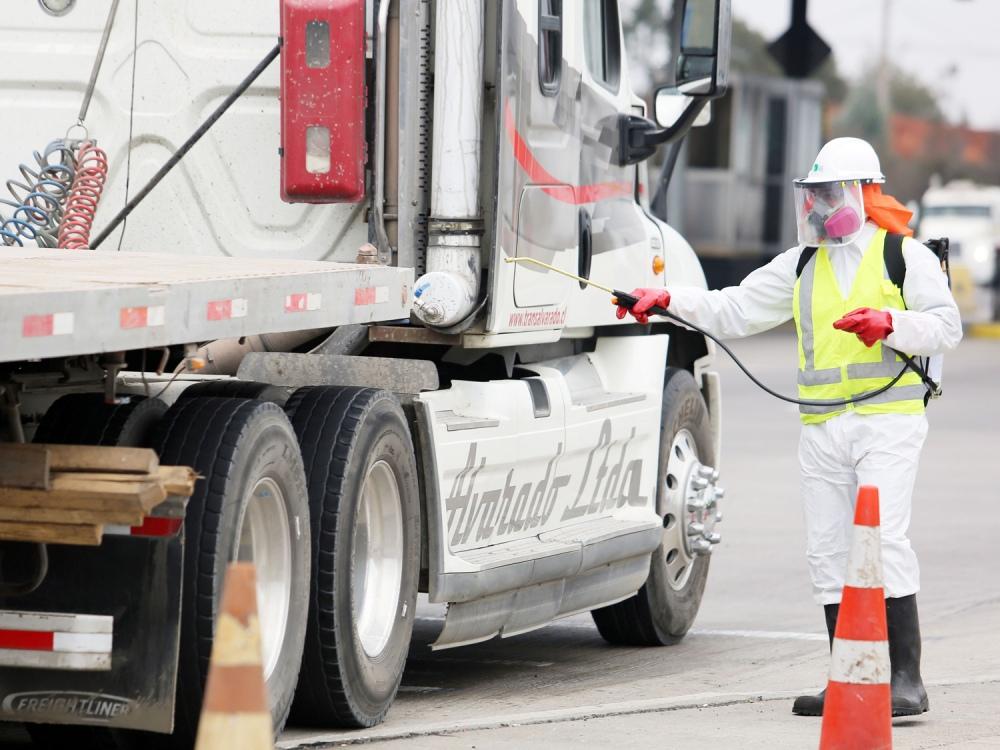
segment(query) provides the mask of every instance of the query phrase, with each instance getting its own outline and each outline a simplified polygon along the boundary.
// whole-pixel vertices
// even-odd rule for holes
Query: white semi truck
[[[660,143],[677,144],[707,102],[726,91],[730,14],[728,0],[681,0],[663,16],[672,30],[675,83],[657,93],[655,123],[631,88],[617,0],[341,0],[219,0],[189,4],[166,0],[14,0],[5,6],[0,39],[0,168],[26,185],[0,206],[0,385],[4,441],[155,448],[162,463],[191,466],[201,476],[190,501],[168,503],[141,526],[106,529],[95,547],[28,542],[0,523],[0,720],[24,723],[39,741],[190,746],[196,728],[225,564],[238,558],[256,563],[265,677],[276,731],[287,722],[361,728],[384,720],[406,662],[418,591],[449,607],[435,649],[523,633],[570,614],[590,611],[601,634],[612,643],[663,645],[680,640],[695,619],[719,532],[720,385],[708,340],[664,322],[645,327],[618,320],[607,295],[513,258],[531,258],[624,288],[705,282],[689,243],[649,212],[644,161]],[[82,141],[94,141],[109,154],[100,209],[82,219],[100,240],[96,249],[62,249],[56,219],[66,223]],[[280,36],[281,54],[191,151],[180,147]],[[177,150],[188,153],[122,224],[111,219]],[[103,30],[111,28],[84,129],[73,125]]]
[[[973,283],[978,287],[990,290],[992,297],[989,307],[993,320],[1000,320],[1000,187],[978,185],[968,181],[955,180],[949,183],[930,187],[922,196],[919,229],[921,238],[944,236],[950,237],[950,255],[954,263],[967,269]]]

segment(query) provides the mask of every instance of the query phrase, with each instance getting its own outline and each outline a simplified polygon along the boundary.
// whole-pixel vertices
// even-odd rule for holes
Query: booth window
[[[561,76],[562,46],[562,0],[539,0],[538,41],[538,67],[540,88],[543,95],[554,96],[559,92]]]

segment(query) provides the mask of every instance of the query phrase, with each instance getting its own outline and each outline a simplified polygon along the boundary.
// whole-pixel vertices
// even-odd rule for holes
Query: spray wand
[[[839,407],[871,399],[887,391],[898,383],[909,369],[918,374],[932,397],[941,396],[941,388],[911,356],[892,349],[904,362],[902,369],[890,382],[880,388],[845,399],[814,400],[791,397],[777,392],[762,382],[749,370],[726,344],[713,334],[659,306],[651,306],[646,313],[670,319],[707,337],[717,344],[752,382],[771,396],[786,402],[804,406],[827,407]],[[576,275],[531,257],[505,257],[505,263],[525,263],[532,264],[601,290],[609,294],[613,305],[621,305],[630,310],[639,300],[635,296]]]

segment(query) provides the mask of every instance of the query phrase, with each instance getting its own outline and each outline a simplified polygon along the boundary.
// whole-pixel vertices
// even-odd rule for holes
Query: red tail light
[[[282,199],[287,202],[358,202],[364,199],[366,150],[365,135],[365,0],[281,0],[281,89]]]

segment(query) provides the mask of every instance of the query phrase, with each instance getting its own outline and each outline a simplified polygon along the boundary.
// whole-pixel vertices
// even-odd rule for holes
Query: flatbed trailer
[[[0,362],[96,354],[197,343],[216,339],[406,319],[409,315],[413,278],[412,269],[370,264],[145,253],[13,248],[3,250],[0,284]]]

